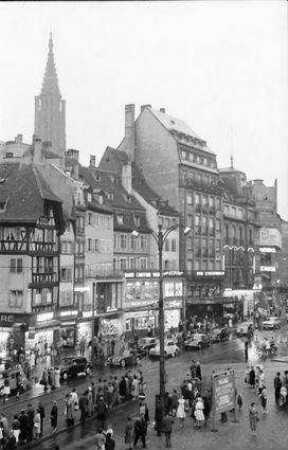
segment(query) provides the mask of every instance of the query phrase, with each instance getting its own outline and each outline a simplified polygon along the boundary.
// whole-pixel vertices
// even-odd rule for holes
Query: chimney
[[[15,139],[15,143],[21,144],[23,142],[23,138],[22,134],[18,134]]]
[[[160,112],[164,114],[165,114],[166,111],[165,108],[161,107],[163,108],[160,108]]]
[[[128,104],[130,105],[125,105],[125,150],[128,156],[130,161],[134,161],[135,139],[135,105],[133,104]]]
[[[128,162],[123,164],[122,169],[122,185],[126,190],[130,195],[132,191],[132,174],[131,163],[129,160]]]
[[[36,163],[41,163],[42,161],[42,144],[41,139],[34,135],[33,137],[34,151],[33,162]]]
[[[150,108],[153,107],[149,104],[145,104],[147,105],[142,105],[141,108],[141,113],[144,109],[148,108]]]
[[[73,149],[69,149],[66,151],[66,155],[68,158],[72,158],[78,161],[79,163],[79,150]]]
[[[89,166],[91,167],[95,167],[96,165],[96,156],[94,155],[90,155],[90,162]]]

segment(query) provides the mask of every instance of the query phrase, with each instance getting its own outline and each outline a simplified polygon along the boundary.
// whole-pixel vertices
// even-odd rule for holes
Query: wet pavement
[[[242,395],[244,404],[243,409],[238,418],[239,422],[222,424],[216,417],[218,433],[211,433],[211,424],[201,431],[195,431],[191,417],[185,418],[185,428],[183,433],[180,432],[176,420],[173,436],[174,446],[183,449],[191,449],[191,440],[193,440],[193,446],[199,450],[212,448],[216,450],[241,449],[281,450],[287,447],[286,429],[288,418],[287,413],[275,406],[274,399],[273,379],[277,371],[283,372],[288,369],[288,364],[283,362],[275,362],[270,359],[260,361],[264,364],[268,388],[268,404],[269,412],[267,416],[262,415],[260,402],[256,395],[244,381],[246,365],[244,357],[244,339],[236,339],[226,342],[213,344],[208,348],[198,351],[188,351],[182,354],[178,358],[166,360],[167,384],[168,391],[179,386],[182,380],[189,371],[192,358],[201,361],[203,378],[209,379],[213,370],[221,370],[230,367],[235,368],[237,389]],[[83,426],[78,426],[72,431],[64,431],[49,439],[41,442],[41,450],[51,450],[55,442],[63,449],[90,449],[97,429],[97,420],[93,419]],[[59,430],[65,426],[64,403],[65,394],[75,386],[78,392],[85,389],[90,380],[82,379],[68,383],[59,390],[41,397],[46,410],[46,416],[45,431],[50,430],[50,426],[48,421],[52,400],[57,397],[59,408]],[[126,418],[128,414],[136,414],[138,410],[138,402],[134,401],[121,405],[110,413],[109,422],[112,426],[115,436],[117,450],[125,450],[123,438]],[[150,412],[150,424],[152,424],[154,411],[154,399],[159,390],[159,362],[146,359],[140,367],[147,382],[147,401]],[[253,437],[249,429],[248,410],[251,401],[256,399],[260,420],[257,435]],[[155,450],[164,448],[164,443],[158,438],[150,425],[147,438],[148,447]],[[277,356],[288,356],[288,345],[280,345]],[[252,347],[248,356],[255,361],[259,356]],[[119,375],[123,372],[120,368],[109,372],[105,371],[106,378],[111,373]],[[9,404],[6,409],[15,412],[15,400]],[[97,378],[105,372],[98,371],[93,374],[97,385]],[[260,338],[265,335],[271,336],[271,332],[258,333]],[[27,404],[26,398],[23,407]],[[33,405],[37,403],[35,398]],[[40,444],[36,443],[37,449]]]

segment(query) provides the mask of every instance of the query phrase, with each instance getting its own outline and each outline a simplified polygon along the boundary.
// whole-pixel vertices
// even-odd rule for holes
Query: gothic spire
[[[61,97],[61,96],[58,83],[58,78],[55,63],[53,49],[53,40],[52,33],[50,33],[49,44],[49,48],[47,61],[46,66],[41,92],[41,96],[44,95],[56,95],[57,97]]]

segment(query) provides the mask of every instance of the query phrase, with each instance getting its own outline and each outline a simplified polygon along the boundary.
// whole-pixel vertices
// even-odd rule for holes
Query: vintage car
[[[179,355],[179,348],[175,342],[176,341],[170,340],[166,340],[164,343],[164,353],[165,357],[175,357]],[[160,345],[159,341],[157,341],[157,345],[149,350],[149,355],[151,358],[155,358],[160,357]]]
[[[65,358],[61,361],[60,366],[60,380],[61,382],[66,381],[69,379],[76,378],[79,376],[85,376],[90,374],[91,372],[91,366],[88,362],[86,358],[82,357],[71,357],[69,358]]]
[[[279,328],[281,327],[281,320],[277,317],[269,317],[268,319],[262,322],[262,325],[263,329],[267,329],[269,330]]]
[[[111,367],[131,367],[131,366],[139,364],[141,360],[141,354],[140,354],[135,350],[130,350],[127,352],[123,352],[125,353],[121,356],[113,357],[109,357],[107,360],[107,365]]]
[[[209,347],[211,343],[209,336],[205,334],[201,333],[196,333],[191,336],[191,338],[187,339],[184,343],[185,349],[187,350],[192,349],[190,350],[197,349],[201,349],[207,347]]]

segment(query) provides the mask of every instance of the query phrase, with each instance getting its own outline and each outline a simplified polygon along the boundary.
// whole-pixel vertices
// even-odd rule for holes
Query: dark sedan
[[[91,372],[91,367],[86,358],[82,357],[72,357],[70,358],[65,358],[61,361],[60,368],[60,381],[65,381],[69,379],[75,378],[79,376],[85,376],[90,374]]]

